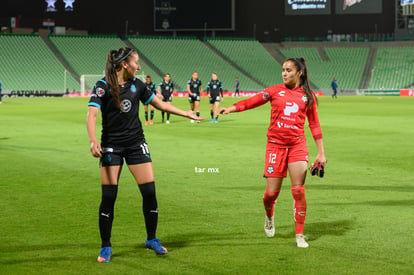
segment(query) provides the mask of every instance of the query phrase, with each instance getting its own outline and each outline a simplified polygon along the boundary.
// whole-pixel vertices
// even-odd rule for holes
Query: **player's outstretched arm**
[[[152,105],[159,110],[171,113],[177,115],[195,120],[203,120],[206,118],[196,116],[193,111],[189,110],[190,111],[185,111],[178,108],[170,104],[168,104],[162,101],[159,98],[155,97],[150,101],[151,105]]]
[[[225,115],[236,111],[236,107],[233,105],[231,106],[226,108],[222,107],[220,108],[218,112],[220,113],[218,114],[223,114]]]
[[[89,138],[91,154],[95,157],[101,157],[101,146],[99,142],[97,141],[96,136],[96,119],[99,112],[99,108],[91,106],[89,108],[88,106],[87,123],[87,130]]]

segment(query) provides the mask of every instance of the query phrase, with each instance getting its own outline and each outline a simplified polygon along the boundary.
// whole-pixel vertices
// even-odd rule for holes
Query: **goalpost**
[[[104,77],[104,75],[85,74],[80,76],[80,86],[81,96],[85,96],[86,91],[87,92],[90,92],[95,84],[96,84],[96,82]]]
[[[80,76],[80,86],[81,96],[85,96],[85,93],[90,92],[91,92],[93,88],[97,81],[103,78],[104,76],[103,74],[99,75],[100,74],[84,74]],[[145,82],[145,75],[144,71],[140,71],[140,74],[137,74],[136,77],[142,81]]]

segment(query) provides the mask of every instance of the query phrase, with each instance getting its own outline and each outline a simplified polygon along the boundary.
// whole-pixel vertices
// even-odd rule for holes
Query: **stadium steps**
[[[157,74],[158,77],[163,78],[163,77],[165,73],[163,72],[153,63],[133,44],[128,40],[126,39],[122,41],[128,46],[126,47],[128,47],[136,50],[139,55],[139,58],[143,60],[146,65],[153,71]],[[154,77],[155,76],[151,75],[151,78],[154,79]],[[175,85],[177,86],[178,89],[179,87],[179,85]]]
[[[55,45],[51,42],[48,36],[48,34],[41,32],[40,31],[39,35],[41,38],[49,48],[50,50],[55,56],[59,61],[72,76],[79,84],[80,82],[80,77],[79,75],[67,61],[59,51]]]
[[[264,88],[268,86],[267,85],[261,82],[252,76],[242,68],[236,64],[231,60],[223,54],[217,49],[212,45],[206,41],[202,41],[202,43],[206,46],[212,51],[232,66],[237,70],[241,72],[245,77],[247,77],[256,83]]]
[[[270,43],[262,43],[262,45],[276,61],[282,66],[286,58],[285,57],[275,45],[276,44]]]
[[[318,48],[317,46],[317,49],[320,55],[322,60],[325,62],[330,62],[330,59],[328,55],[324,49],[324,48],[319,46]]]
[[[367,89],[371,78],[372,71],[374,64],[375,59],[376,57],[377,49],[376,47],[370,46],[367,61],[364,70],[360,85],[359,86],[360,89]]]

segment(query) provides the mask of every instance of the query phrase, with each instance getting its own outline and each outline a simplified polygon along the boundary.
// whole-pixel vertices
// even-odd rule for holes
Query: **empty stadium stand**
[[[204,87],[210,79],[213,72],[217,72],[224,85],[224,89],[233,89],[236,77],[241,78],[241,90],[261,90],[263,87],[248,77],[243,77],[243,74],[232,65],[221,58],[200,41],[193,37],[182,37],[178,38],[170,37],[129,37],[128,40],[147,58],[158,67],[161,72],[166,73],[170,73],[173,81],[180,87],[185,89],[187,80],[190,78],[193,71],[198,71]]]
[[[266,86],[269,86],[281,80],[281,67],[277,62],[259,42],[255,40],[239,39],[240,40],[232,39],[221,39],[209,39],[208,42],[215,48],[222,53],[249,74]]]
[[[217,72],[224,85],[224,89],[233,90],[236,76],[241,80],[241,89],[245,91],[258,91],[273,84],[281,83],[281,65],[287,57],[304,57],[308,65],[310,79],[315,89],[330,90],[330,81],[336,76],[340,89],[398,89],[414,87],[414,42],[357,42],[353,43],[341,42],[286,42],[279,44],[261,44],[257,41],[249,39],[210,38],[206,41],[201,41],[194,37],[156,37],[132,36],[124,40],[112,35],[50,35],[42,38],[37,34],[0,34],[0,76],[4,90],[47,90],[51,91],[80,90],[79,75],[103,75],[107,55],[109,50],[127,46],[136,48],[141,55],[140,64],[142,68],[141,73],[151,74],[154,82],[158,84],[164,73],[170,73],[178,90],[186,90],[186,83],[193,71],[198,71],[204,87],[211,78],[211,72]]]
[[[371,75],[371,79],[369,84],[369,88],[374,89],[391,89],[397,87],[403,88],[414,87],[414,46],[400,46],[396,47],[384,47],[378,48],[374,64]]]
[[[78,89],[79,84],[70,74],[66,73],[64,67],[46,45],[38,34],[0,34],[0,78],[4,84],[3,90],[34,90],[63,91],[65,88],[71,90]]]

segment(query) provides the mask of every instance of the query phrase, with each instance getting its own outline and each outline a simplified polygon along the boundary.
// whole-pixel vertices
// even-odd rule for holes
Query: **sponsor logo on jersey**
[[[217,85],[213,85],[213,89],[216,89],[217,87]]]
[[[103,88],[97,87],[95,90],[96,93],[98,97],[103,97],[105,94],[105,90]]]
[[[194,84],[193,87],[196,88],[199,86],[196,84]]]
[[[266,91],[264,94],[263,92],[263,100],[268,100],[269,99],[269,95]]]
[[[130,88],[131,92],[134,93],[137,91],[136,87],[133,83]]]
[[[286,123],[280,122],[278,120],[277,125],[280,129],[281,128],[294,129],[294,130],[298,129],[298,127],[294,125],[284,124]]]
[[[294,113],[298,112],[299,108],[299,107],[296,103],[286,102],[286,106],[284,110],[284,114],[288,116],[289,116],[293,113]]]
[[[279,94],[279,96],[283,97],[283,95],[284,97],[286,92],[285,91],[280,91]]]
[[[307,103],[308,101],[308,100],[307,96],[303,95],[301,99],[302,99],[303,102]]]
[[[270,164],[267,169],[267,171],[270,175],[271,174],[274,172],[274,169],[272,165]]]
[[[169,86],[166,86],[165,89],[166,90],[168,91],[170,88]]]
[[[130,100],[129,99],[126,99],[122,100],[121,104],[122,112],[126,113],[130,111],[132,107],[132,104]]]

